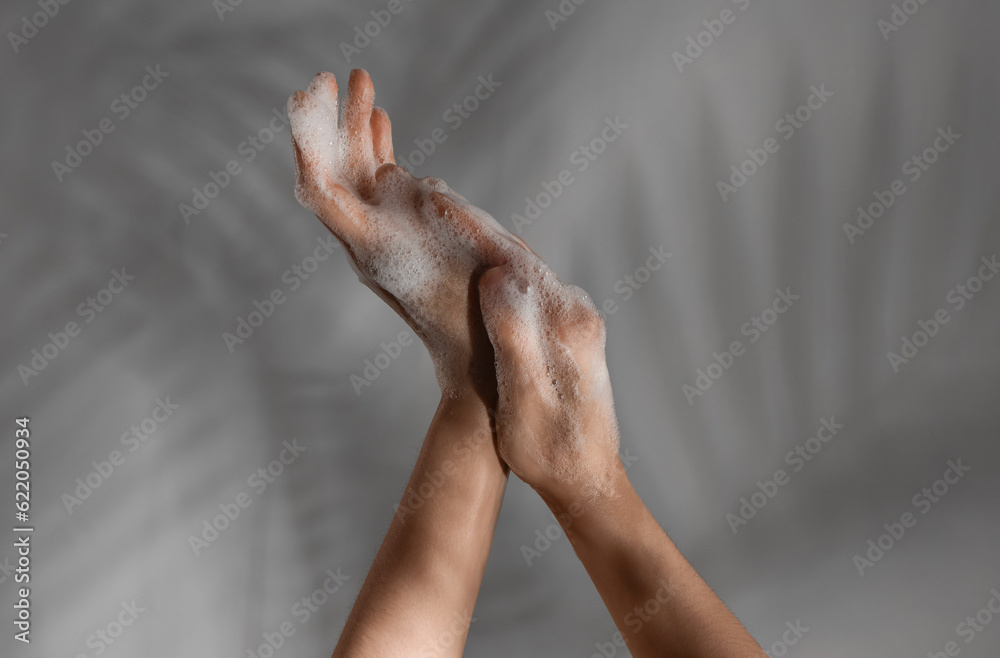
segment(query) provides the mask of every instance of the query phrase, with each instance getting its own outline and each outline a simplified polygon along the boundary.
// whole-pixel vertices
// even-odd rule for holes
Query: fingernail
[[[494,286],[502,279],[505,274],[506,269],[506,265],[504,264],[492,268],[486,271],[482,276],[480,281],[480,285],[485,286]]]

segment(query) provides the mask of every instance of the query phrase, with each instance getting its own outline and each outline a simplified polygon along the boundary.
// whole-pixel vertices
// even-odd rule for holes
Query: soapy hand
[[[424,341],[430,351],[444,395],[407,488],[422,495],[412,509],[401,504],[352,612],[333,656],[410,655],[447,633],[454,640],[445,655],[460,655],[468,625],[457,631],[445,626],[449,612],[473,610],[508,474],[497,455],[548,503],[636,656],[759,656],[761,650],[670,541],[632,487],[618,458],[619,436],[605,354],[606,328],[591,299],[579,288],[563,284],[525,244],[436,178],[416,179],[394,163],[389,120],[384,110],[373,107],[373,88],[367,72],[352,71],[343,113],[339,114],[337,82],[329,72],[317,75],[306,92],[298,92],[288,101],[297,171],[296,198],[315,213],[343,244],[359,279],[389,303]],[[494,419],[498,451],[459,450],[470,437],[487,435]],[[651,601],[664,605],[637,630],[628,617]],[[438,473],[444,474],[429,494],[423,488]]]
[[[358,278],[380,296],[416,331],[430,351],[443,390],[452,394],[472,386],[482,395],[495,395],[492,350],[479,313],[477,281],[487,268],[514,260],[538,260],[524,244],[485,212],[473,206],[437,178],[416,179],[394,163],[390,121],[384,109],[373,107],[374,91],[370,77],[364,70],[354,70],[351,74],[342,114],[338,110],[338,86],[331,73],[318,73],[306,92],[297,92],[288,100],[297,173],[296,198],[328,227],[343,244]]]
[[[499,390],[496,421],[499,453],[519,477],[540,491],[590,498],[608,493],[617,471],[618,434],[604,353],[605,325],[585,291],[561,283],[542,260],[485,212],[475,207],[437,178],[417,179],[394,164],[388,115],[373,105],[373,87],[367,73],[356,69],[351,76],[342,115],[338,118],[338,89],[333,74],[317,74],[307,92],[298,92],[288,101],[297,169],[296,195],[301,204],[314,212],[341,241],[360,280],[374,290],[411,325],[430,350],[443,391],[456,394],[472,385],[491,405]]]
[[[605,360],[606,327],[589,296],[581,288],[561,283],[543,263],[532,263],[517,260],[486,271],[479,283],[481,312],[496,356],[496,370],[499,394],[496,417],[498,452],[515,474],[538,491],[550,506],[562,508],[572,505],[583,507],[614,497],[625,473],[618,458],[619,438],[609,375]]]

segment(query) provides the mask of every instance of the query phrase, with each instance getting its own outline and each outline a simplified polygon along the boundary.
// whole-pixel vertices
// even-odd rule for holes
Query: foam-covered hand
[[[535,257],[526,246],[485,212],[474,207],[437,178],[416,179],[394,163],[390,123],[384,109],[373,107],[374,91],[370,77],[364,70],[353,70],[342,112],[338,117],[338,86],[332,73],[317,74],[306,92],[297,92],[288,100],[297,173],[296,196],[301,204],[316,214],[344,245],[359,279],[384,299],[416,331],[430,350],[442,388],[447,392],[461,391],[472,380],[479,387],[494,388],[492,349],[481,322],[476,285],[483,270],[515,258]]]
[[[496,416],[498,452],[515,474],[538,491],[549,503],[585,505],[614,494],[622,467],[618,457],[619,439],[608,370],[605,361],[606,326],[588,295],[580,288],[561,283],[546,266],[520,259],[485,272],[479,283],[481,312],[495,352],[499,399]]]

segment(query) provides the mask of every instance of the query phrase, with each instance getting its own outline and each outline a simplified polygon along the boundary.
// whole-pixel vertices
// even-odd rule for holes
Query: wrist
[[[587,563],[597,560],[620,560],[625,546],[653,548],[664,534],[662,530],[630,483],[622,468],[613,485],[596,497],[592,491],[585,491],[570,499],[562,497],[545,501],[580,559]]]
[[[566,510],[575,503],[587,509],[605,504],[632,489],[618,453],[620,445],[617,426],[613,419],[610,423],[592,419],[584,423],[579,436],[553,440],[553,442],[573,447],[562,451],[561,459],[552,461],[565,464],[572,468],[547,469],[543,477],[534,479],[530,484],[550,506]]]
[[[509,469],[498,454],[496,448],[494,421],[494,408],[467,387],[463,387],[455,394],[443,391],[436,411],[434,423],[447,431],[441,433],[450,437],[451,448],[454,458],[463,461],[470,458],[490,469],[499,462],[502,473],[505,479]]]
[[[616,515],[619,507],[636,495],[621,463],[616,457],[612,460],[608,460],[599,465],[590,467],[574,480],[570,482],[550,482],[535,488],[558,521],[568,530],[570,526],[580,527],[580,521],[585,519],[588,524],[592,524],[603,518]]]
[[[438,405],[438,413],[447,418],[470,424],[492,426],[495,406],[494,399],[485,399],[467,378],[443,377],[439,374],[440,394]]]
[[[441,394],[441,404],[453,405],[471,410],[483,410],[489,413],[491,418],[496,407],[497,397],[497,387],[495,369],[492,360],[454,356],[447,358],[437,358],[431,353]]]

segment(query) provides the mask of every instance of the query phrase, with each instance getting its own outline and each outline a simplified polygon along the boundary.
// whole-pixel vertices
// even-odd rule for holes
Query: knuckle
[[[446,194],[450,192],[450,188],[444,180],[437,177],[428,176],[423,178],[422,181],[431,189],[439,193],[444,193]]]
[[[572,308],[562,323],[563,331],[570,337],[579,340],[596,340],[603,332],[605,327],[603,318],[592,305],[577,302]]]
[[[409,179],[409,174],[406,169],[394,163],[384,163],[376,170],[375,177],[377,182],[388,182]]]

